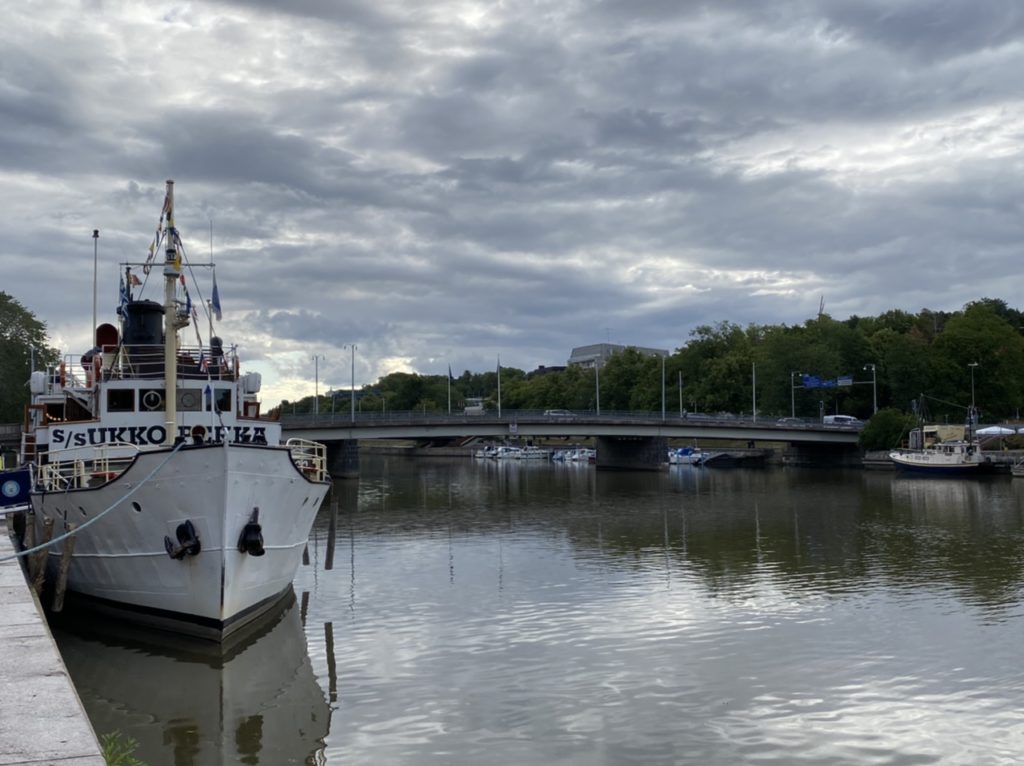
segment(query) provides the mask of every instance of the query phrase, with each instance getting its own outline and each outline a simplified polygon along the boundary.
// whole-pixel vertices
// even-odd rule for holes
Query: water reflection
[[[98,734],[118,731],[139,741],[138,757],[150,764],[188,765],[243,764],[323,763],[324,741],[330,727],[330,708],[311,668],[299,608],[292,597],[291,604],[268,621],[252,626],[220,649],[209,642],[173,638],[166,634],[117,623],[70,623],[55,628],[54,634],[79,695]]]
[[[580,466],[368,457],[359,481],[339,483],[317,518],[295,586],[302,595],[284,639],[272,639],[260,651],[259,667],[284,660],[296,673],[275,682],[278,689],[302,687],[305,693],[227,695],[243,701],[221,716],[222,739],[205,735],[213,690],[190,700],[181,667],[191,659],[117,642],[118,658],[88,668],[107,645],[79,636],[69,664],[98,726],[145,733],[158,762],[191,763],[374,763],[717,764],[1012,763],[1024,745],[1024,727],[1017,712],[1024,697],[1024,671],[1018,668],[1024,558],[1021,485],[1008,480],[938,482],[854,471],[674,469],[661,474],[605,474]],[[137,677],[153,676],[144,693],[120,688],[131,664]],[[165,703],[158,692],[169,687],[177,696]]]

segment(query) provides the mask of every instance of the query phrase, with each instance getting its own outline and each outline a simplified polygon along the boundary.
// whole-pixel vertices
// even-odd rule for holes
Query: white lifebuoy
[[[163,405],[163,397],[158,391],[150,390],[145,393],[142,398],[142,404],[144,408],[151,411],[160,409]]]

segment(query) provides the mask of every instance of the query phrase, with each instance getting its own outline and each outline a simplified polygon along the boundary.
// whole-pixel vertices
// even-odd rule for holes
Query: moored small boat
[[[995,464],[983,453],[977,440],[961,440],[956,439],[941,442],[919,449],[904,449],[891,451],[888,456],[897,469],[931,474],[977,474],[990,473],[995,470]]]

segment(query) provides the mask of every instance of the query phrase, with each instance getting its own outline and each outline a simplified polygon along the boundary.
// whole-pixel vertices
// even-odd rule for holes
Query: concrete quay
[[[97,739],[52,636],[38,600],[26,581],[21,564],[16,560],[0,561],[0,717],[0,766],[106,766]],[[5,514],[0,513],[0,559],[6,559],[15,553]]]

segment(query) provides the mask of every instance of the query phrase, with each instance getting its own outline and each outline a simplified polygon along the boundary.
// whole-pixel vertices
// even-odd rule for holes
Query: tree
[[[878,411],[866,424],[858,437],[859,445],[863,450],[880,450],[897,448],[906,438],[909,433],[917,424],[917,420],[912,416],[893,408],[886,408]]]
[[[28,381],[34,364],[35,369],[43,369],[56,364],[59,356],[57,351],[49,347],[45,324],[39,320],[13,297],[0,290],[0,422],[7,423],[19,422],[23,419],[24,407],[29,401]]]

